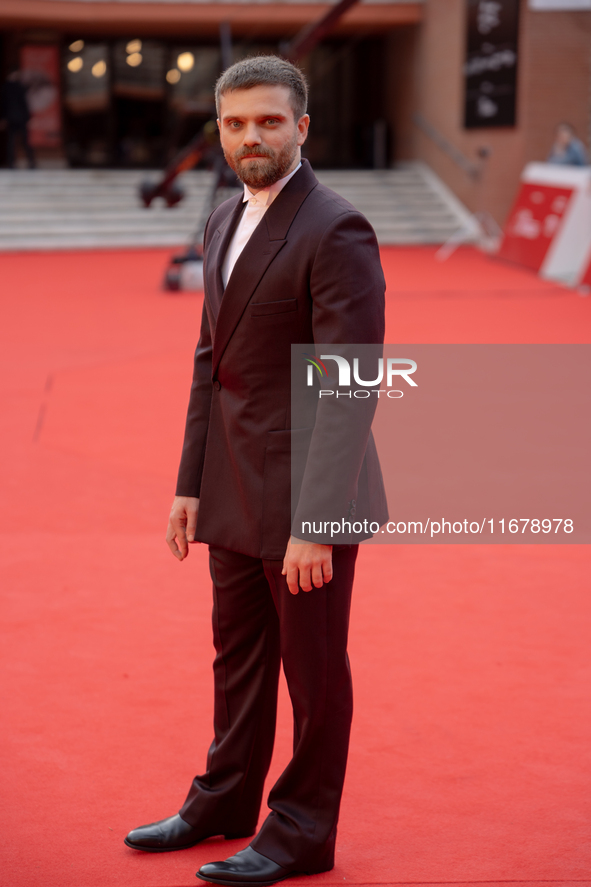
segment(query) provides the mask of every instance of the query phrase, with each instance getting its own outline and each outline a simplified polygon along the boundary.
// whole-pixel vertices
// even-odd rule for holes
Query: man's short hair
[[[225,93],[240,89],[249,89],[259,86],[283,86],[288,88],[290,92],[290,101],[296,122],[307,112],[308,87],[306,79],[302,71],[296,66],[284,59],[273,55],[248,57],[234,64],[223,72],[216,83],[215,92],[216,107],[219,117],[221,98]]]

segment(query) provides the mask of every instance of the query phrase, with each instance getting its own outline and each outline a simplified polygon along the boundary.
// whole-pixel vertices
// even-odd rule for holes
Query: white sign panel
[[[584,10],[591,10],[591,0],[528,0],[528,7],[533,10],[542,11]]]

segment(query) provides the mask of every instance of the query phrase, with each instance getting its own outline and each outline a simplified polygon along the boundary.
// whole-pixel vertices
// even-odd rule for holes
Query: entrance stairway
[[[202,213],[210,186],[211,174],[202,170],[185,173],[179,180],[186,193],[185,200],[170,210],[158,199],[149,210],[142,207],[137,196],[138,185],[144,178],[157,179],[157,172],[101,170],[0,170],[0,251],[114,247],[181,246],[186,244]],[[365,214],[373,225],[381,244],[442,243],[462,227],[470,227],[469,213],[427,166],[414,162],[391,170],[375,171],[319,171],[319,180],[339,193]]]

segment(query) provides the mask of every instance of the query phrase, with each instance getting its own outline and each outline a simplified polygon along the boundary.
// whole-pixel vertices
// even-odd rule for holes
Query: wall
[[[589,146],[591,134],[591,12],[530,12],[527,17],[527,28],[524,41],[524,53],[526,57],[528,75],[524,84],[523,103],[523,118],[526,135],[526,153],[529,158],[539,159],[545,157],[552,139],[555,122],[564,121],[572,123],[580,136]]]
[[[399,27],[386,37],[386,84],[385,105],[388,110],[388,120],[391,136],[391,162],[414,159],[416,150],[416,129],[412,121],[413,115],[418,106],[419,60],[418,50],[421,31],[421,25]]]
[[[427,0],[422,26],[398,29],[390,38],[390,108],[397,136],[394,160],[418,158],[428,163],[472,211],[487,210],[502,224],[510,208],[524,163],[545,159],[551,145],[554,126],[561,120],[572,122],[585,142],[589,139],[591,123],[591,12],[538,12],[528,9],[524,0],[521,9],[517,125],[513,128],[463,130],[463,83],[462,72],[465,38],[465,0]],[[492,152],[479,180],[475,181],[459,168],[427,137],[412,122],[413,111],[418,111],[471,161],[478,162],[478,148],[487,146]]]

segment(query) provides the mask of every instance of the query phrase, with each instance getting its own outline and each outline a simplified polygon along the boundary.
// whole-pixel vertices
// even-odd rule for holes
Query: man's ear
[[[218,129],[221,133],[221,122],[219,118],[217,118],[216,121]]]
[[[297,143],[299,146],[303,145],[307,138],[310,121],[310,118],[308,114],[304,114],[299,120],[297,124],[298,134],[298,138]]]

